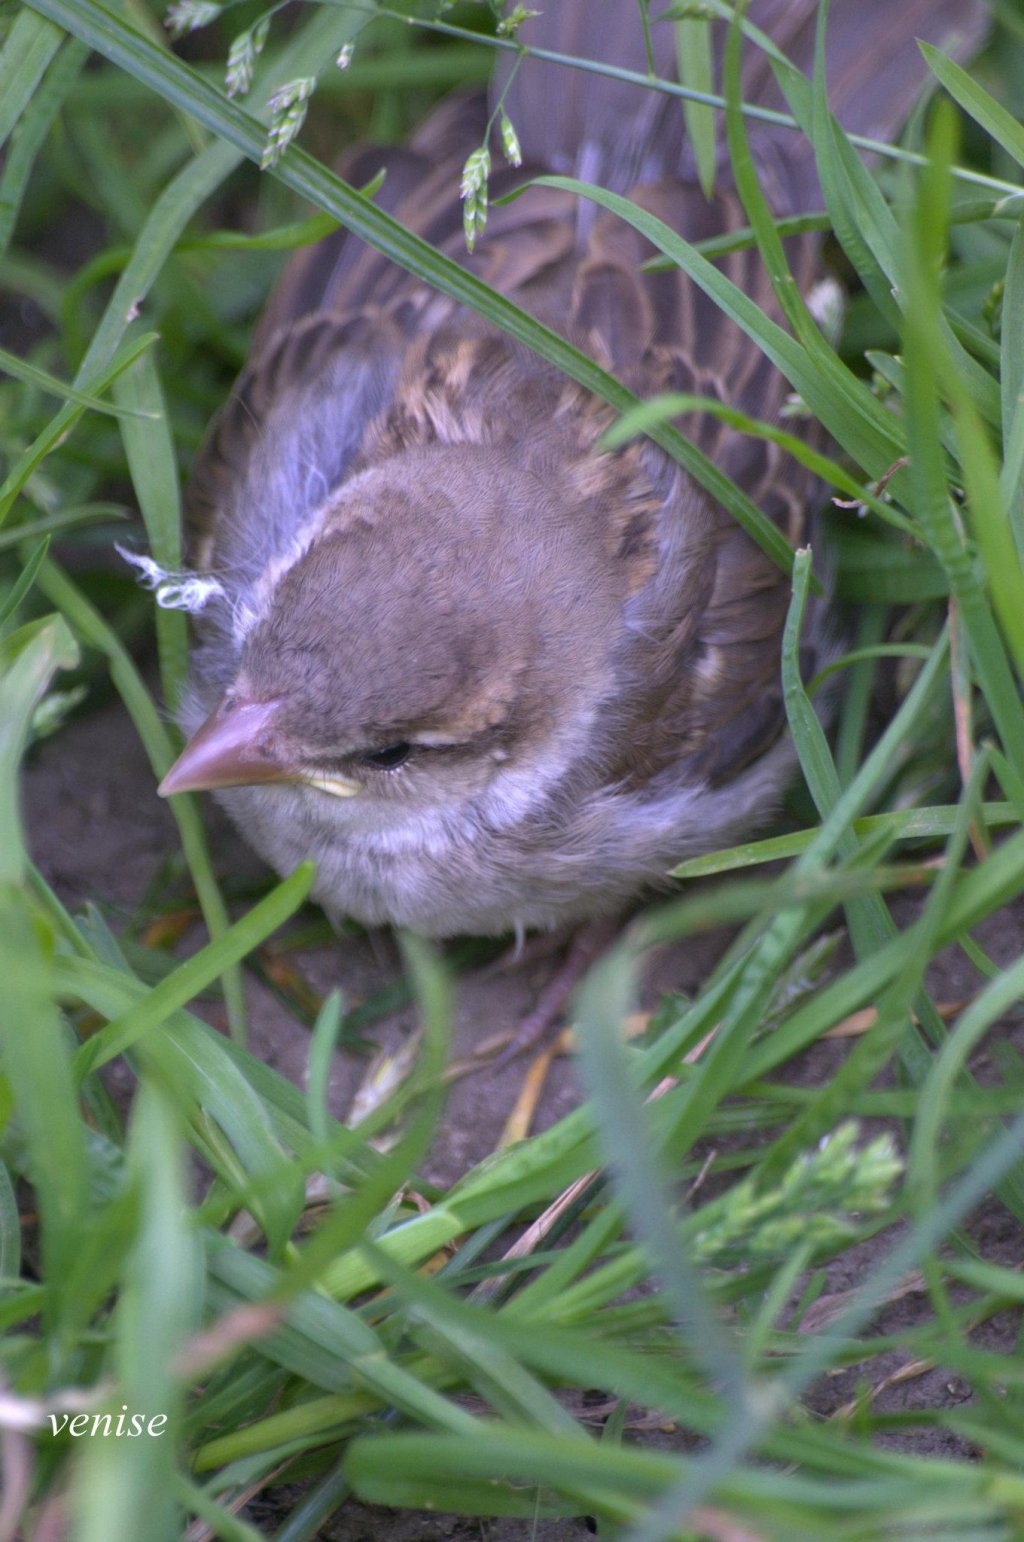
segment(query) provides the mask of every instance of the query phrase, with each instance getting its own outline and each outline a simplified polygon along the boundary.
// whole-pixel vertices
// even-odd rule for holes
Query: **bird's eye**
[[[369,767],[386,770],[394,770],[403,765],[411,757],[413,746],[407,742],[398,742],[377,750],[365,752],[359,756],[360,762]]]

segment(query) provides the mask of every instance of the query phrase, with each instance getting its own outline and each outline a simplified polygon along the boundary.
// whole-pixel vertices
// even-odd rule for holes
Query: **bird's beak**
[[[280,707],[280,702],[252,702],[229,696],[216,709],[198,730],[161,782],[157,792],[164,797],[190,791],[211,790],[235,786],[298,780],[296,772],[281,756],[275,729]]]

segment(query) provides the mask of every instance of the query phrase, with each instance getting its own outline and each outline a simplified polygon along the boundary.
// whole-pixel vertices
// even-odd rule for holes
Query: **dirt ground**
[[[72,724],[33,755],[25,779],[25,812],[33,858],[71,908],[93,899],[116,929],[135,909],[177,842],[171,815],[155,794],[154,779],[131,725],[118,704],[110,704]],[[320,1533],[327,1542],[520,1542],[583,1538],[592,1534],[585,1519],[536,1522],[462,1520],[456,1517],[375,1510],[352,1501]],[[490,1152],[522,1082],[522,1067],[514,1064],[501,1072],[476,1074],[453,1086],[429,1176],[449,1182]],[[550,964],[535,962],[485,980],[470,972],[459,989],[454,1051],[468,1055],[482,1040],[511,1029],[529,1007]],[[386,938],[344,939],[299,955],[302,974],[318,992],[340,985],[349,1005],[373,993],[398,970],[395,946]],[[247,977],[251,1049],[286,1076],[302,1083],[309,1039],[267,988]],[[699,985],[728,939],[711,933],[697,942],[665,950],[652,960],[645,991],[652,1006],[661,990],[691,991]],[[970,1400],[971,1388],[939,1366],[895,1383],[879,1394],[875,1407],[891,1411],[952,1406]],[[994,1199],[973,1219],[971,1230],[985,1256],[1007,1263],[1024,1260],[1024,1243],[1018,1223]],[[1019,955],[1024,930],[1024,900],[979,928],[979,940],[1002,965]],[[936,1000],[962,1001],[978,989],[978,977],[958,951],[938,960],[930,982]],[[538,1112],[538,1128],[554,1123],[575,1105],[578,1095],[571,1061],[556,1063]],[[218,873],[257,873],[258,864],[224,820],[215,815],[210,822]],[[815,1046],[788,1068],[793,1081],[810,1084],[832,1071],[847,1049],[838,1041]],[[861,1375],[856,1367],[815,1389],[809,1401],[824,1416],[838,1409],[855,1393]],[[333,1109],[343,1115],[366,1068],[365,1058],[339,1055],[332,1085]],[[852,1287],[869,1267],[878,1244],[867,1244],[843,1257],[830,1273],[829,1293]],[[1019,1313],[1008,1312],[986,1324],[978,1337],[992,1352],[1012,1352],[1020,1326]],[[955,1438],[931,1428],[914,1441],[919,1453],[970,1460],[973,1453]],[[915,1320],[924,1309],[924,1298],[914,1291],[889,1306],[877,1324],[884,1333]],[[395,1048],[409,1032],[413,1014],[407,1008],[381,1023],[371,1036]],[[270,1535],[284,1515],[254,1505],[249,1517]],[[999,1029],[1024,1051],[1024,1029],[1016,1014]],[[872,1382],[901,1369],[896,1358],[872,1363]],[[915,901],[895,900],[897,916],[911,917]],[[973,1065],[983,1081],[988,1067],[984,1048]],[[223,1018],[212,1001],[204,1014],[219,1027]]]

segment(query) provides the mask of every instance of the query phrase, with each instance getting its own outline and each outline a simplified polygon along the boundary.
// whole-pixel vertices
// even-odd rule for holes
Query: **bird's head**
[[[476,795],[499,775],[525,770],[542,783],[558,773],[583,739],[603,691],[621,603],[598,541],[580,540],[580,511],[559,482],[490,449],[460,445],[410,450],[352,479],[318,517],[288,559],[274,558],[246,597],[235,678],[160,785],[163,794],[244,786],[303,786],[351,806],[350,817],[372,805],[380,812],[441,806]]]

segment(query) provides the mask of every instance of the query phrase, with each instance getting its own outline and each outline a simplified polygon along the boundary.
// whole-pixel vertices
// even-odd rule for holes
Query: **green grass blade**
[[[825,81],[825,57],[824,40],[827,6],[821,7],[816,53],[813,128],[823,189],[837,235],[881,314],[896,327],[904,297],[899,285],[900,259],[900,229],[878,186],[857,155],[850,140],[828,110]],[[998,420],[998,395],[991,376],[964,348],[941,311],[936,318],[963,381],[968,384],[975,406],[990,423]]]
[[[618,949],[595,967],[579,995],[578,1009],[582,1069],[594,1104],[606,1157],[632,1225],[645,1244],[678,1327],[695,1361],[703,1367],[710,1381],[721,1388],[733,1419],[741,1419],[748,1398],[741,1361],[706,1297],[702,1281],[678,1236],[662,1154],[657,1151],[633,1074],[630,1056],[621,1043],[620,1029],[631,1007],[634,985],[628,956]]]
[[[11,468],[0,487],[0,524],[6,519],[15,500],[46,455],[65,439],[73,425],[82,417],[85,407],[72,402],[65,405],[37,436],[30,446]],[[90,401],[95,400],[99,392],[105,389],[145,351],[157,341],[156,334],[150,333],[131,339],[115,353],[108,366],[91,374],[85,383]]]
[[[698,15],[675,21],[676,55],[680,82],[695,93],[708,94],[713,90],[713,57],[710,19]],[[715,115],[714,110],[692,97],[683,100],[683,114],[702,189],[707,198],[713,196],[717,153]]]
[[[79,76],[89,52],[78,40],[68,39],[58,52],[21,116],[16,137],[8,148],[0,178],[0,260],[7,250],[37,156],[56,117]]]
[[[0,147],[5,143],[22,114],[32,101],[34,92],[63,40],[61,28],[25,7],[17,14],[0,55]]]
[[[155,360],[151,354],[142,355],[115,383],[115,396],[120,405],[136,414],[122,422],[121,431],[133,483],[154,561],[166,572],[178,572],[182,564],[179,485],[176,456],[169,425],[165,398]],[[188,673],[187,619],[183,612],[156,606],[155,620],[164,702],[173,714],[180,704]]]
[[[665,224],[625,198],[588,183],[565,177],[542,177],[536,182],[579,194],[618,215],[679,266],[741,327],[772,361],[843,447],[871,476],[880,477],[903,452],[900,428],[860,382],[856,381],[837,360],[827,375],[819,371],[800,343],[769,318],[734,284],[682,237]]]
[[[1019,221],[1015,229],[1007,266],[1002,312],[1000,368],[1004,462],[1000,475],[1001,494],[1008,510],[1019,561],[1024,561],[1024,221]]]
[[[144,1003],[113,1021],[83,1045],[76,1059],[76,1073],[80,1080],[126,1050],[163,1023],[175,1011],[186,1004],[228,968],[256,948],[298,909],[308,895],[315,871],[312,863],[303,863],[234,925],[176,968],[148,993]]]
[[[1024,571],[1010,513],[1003,499],[998,469],[989,439],[954,371],[950,378],[950,388],[956,402],[955,410],[967,502],[972,524],[984,562],[996,615],[1016,666],[1018,678],[1024,680]]]
[[[82,1124],[71,1075],[66,1034],[54,1005],[51,970],[53,941],[32,912],[24,893],[7,877],[0,877],[0,933],[4,950],[4,1010],[0,1020],[0,1053],[17,1112],[17,1123],[24,1146],[25,1169],[34,1189],[40,1215],[42,1275],[46,1291],[45,1309],[51,1325],[58,1333],[53,1352],[60,1355],[71,1346],[64,1340],[61,1322],[74,1302],[65,1297],[90,1221],[89,1167]]]
[[[290,1236],[304,1200],[300,1168],[283,1149],[267,1105],[233,1057],[231,1042],[180,1010],[165,1020],[160,1033],[140,1040],[137,1052],[141,1065],[153,1069],[179,1103],[183,1116],[192,1123],[192,1138],[207,1162],[231,1189],[234,1206],[246,1204],[259,1221],[273,1249],[279,1252]],[[113,965],[79,957],[54,961],[54,984],[61,996],[83,1003],[112,1020],[146,1009],[150,992],[127,971],[122,960]]]
[[[137,1186],[140,1217],[115,1318],[116,1392],[102,1411],[117,1432],[119,1415],[125,1412],[128,1435],[92,1438],[77,1476],[78,1535],[89,1542],[115,1536],[160,1538],[174,1536],[180,1528],[175,1485],[184,1401],[182,1388],[173,1368],[174,1360],[197,1325],[202,1303],[201,1257],[187,1218],[188,1185],[178,1124],[165,1096],[149,1085],[141,1090],[134,1109],[128,1155],[128,1179]],[[131,1416],[143,1415],[143,1438],[131,1438]]]
[[[25,857],[21,834],[18,799],[18,766],[30,729],[32,714],[56,670],[72,668],[78,661],[78,648],[62,618],[50,616],[24,626],[0,642],[0,883],[16,884],[24,877]]]
[[[84,644],[106,655],[112,677],[145,748],[157,781],[168,771],[177,750],[126,648],[93,606],[57,566],[47,560],[39,570],[40,587],[60,610]],[[193,798],[181,796],[168,800],[211,938],[220,938],[228,927],[228,915],[214,875],[201,822]],[[224,979],[225,995],[233,1036],[245,1039],[245,1016],[240,977],[229,970]]]
[[[819,21],[819,43],[816,52],[813,101],[812,135],[825,204],[836,236],[880,312],[895,327],[899,312],[892,294],[892,277],[898,233],[895,221],[874,180],[869,176],[829,111],[824,67],[823,26],[826,12],[823,7]]]
[[[609,449],[618,448],[640,433],[648,433],[652,427],[688,413],[700,412],[713,416],[750,435],[779,445],[795,460],[824,481],[873,511],[886,522],[907,530],[910,525],[891,504],[886,504],[834,460],[811,447],[806,441],[772,424],[756,419],[714,398],[683,393],[665,393],[648,399],[624,413],[602,436],[602,445]]]
[[[673,876],[685,879],[698,879],[757,865],[798,856],[808,848],[817,833],[812,829],[759,840],[690,859],[673,870]],[[954,804],[909,810],[899,810],[861,817],[852,821],[850,828],[859,839],[865,840],[875,834],[884,833],[894,840],[933,839],[951,834],[957,817],[957,808]],[[987,827],[996,828],[1016,825],[1020,820],[1015,807],[1006,801],[983,804],[982,813]]]
[[[947,58],[931,45],[921,42],[920,47],[926,61],[936,77],[958,104],[1020,165],[1024,168],[1024,127],[975,80],[962,66]]]
[[[794,564],[793,597],[786,625],[782,657],[783,694],[790,731],[808,787],[823,820],[834,811],[842,795],[842,789],[821,722],[806,693],[800,675],[800,635],[810,576],[811,552],[807,550],[797,552]],[[861,953],[892,934],[893,927],[878,895],[849,901],[846,908],[855,949]],[[856,852],[855,838],[848,826],[837,840],[835,850],[840,857],[849,857]]]
[[[21,1222],[14,1185],[6,1165],[0,1162],[0,1277],[11,1280],[17,1279],[21,1271]]]
[[[16,614],[18,609],[31,588],[49,549],[50,538],[47,534],[32,551],[25,563],[20,574],[8,593],[0,601],[0,633]]]
[[[953,126],[950,114],[938,113],[933,138],[934,162],[922,178],[916,210],[905,235],[902,289],[907,296],[904,329],[904,355],[906,366],[906,413],[910,453],[909,475],[915,490],[916,511],[929,544],[945,569],[968,636],[973,665],[985,692],[1006,753],[1019,774],[1024,770],[1024,712],[992,614],[954,511],[939,433],[939,382],[951,390],[963,420],[967,407],[937,324],[939,264],[945,252]],[[967,449],[971,455],[972,479],[980,498],[991,484],[977,441],[968,428]],[[1010,568],[1017,567],[1015,551]]]
[[[117,407],[61,381],[40,368],[0,347],[0,371],[9,375],[46,393],[74,403],[80,407],[117,418],[138,417],[146,415],[137,408]]]

